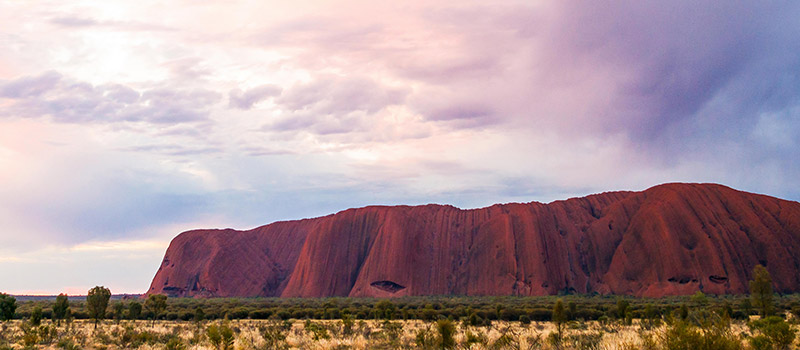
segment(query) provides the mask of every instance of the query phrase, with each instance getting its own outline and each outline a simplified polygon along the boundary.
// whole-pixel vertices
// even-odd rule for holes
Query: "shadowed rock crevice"
[[[397,283],[390,281],[383,280],[381,281],[377,281],[370,283],[370,286],[390,293],[395,293],[406,288],[406,287]]]
[[[713,283],[722,284],[726,282],[728,280],[727,277],[715,275],[711,275],[710,277],[709,275],[709,280]]]

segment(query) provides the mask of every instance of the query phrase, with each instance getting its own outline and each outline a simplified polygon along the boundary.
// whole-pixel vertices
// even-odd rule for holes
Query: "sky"
[[[24,1],[0,0],[0,291],[17,294],[80,294],[99,284],[116,293],[146,292],[172,237],[193,228],[250,228],[276,221],[320,216],[360,206],[438,203],[473,208],[508,202],[545,202],[612,190],[642,190],[664,182],[710,182],[796,201],[800,196],[800,1],[493,1],[233,1]]]

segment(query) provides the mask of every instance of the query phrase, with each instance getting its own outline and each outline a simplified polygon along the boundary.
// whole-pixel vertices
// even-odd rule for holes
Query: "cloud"
[[[68,27],[86,27],[95,26],[99,24],[97,20],[90,18],[85,17],[69,16],[60,16],[58,17],[54,17],[50,19],[50,23],[61,26]]]
[[[175,144],[156,144],[152,145],[147,145],[130,147],[121,149],[122,151],[138,153],[150,152],[172,156],[190,156],[220,153],[224,150],[219,147],[194,147]]]
[[[728,129],[731,137],[740,137],[755,123],[762,108],[783,108],[776,95],[789,102],[798,99],[791,87],[798,67],[798,5],[696,2],[591,4],[570,1],[540,4],[507,3],[490,6],[471,4],[448,6],[414,3],[403,9],[367,7],[376,14],[399,11],[390,23],[378,17],[333,12],[271,26],[252,42],[263,47],[293,50],[292,62],[308,69],[322,69],[323,65],[354,74],[377,74],[414,87],[405,100],[428,120],[447,124],[453,128],[494,127],[520,127],[553,130],[571,137],[600,137],[622,133],[653,152],[685,142],[699,125],[715,119],[712,129]],[[324,98],[308,88],[287,104],[290,109],[299,109]],[[725,110],[712,110],[719,99],[734,104]],[[472,123],[451,123],[460,119],[471,119]],[[300,122],[289,125],[309,126]]]
[[[298,153],[292,150],[282,149],[276,149],[264,147],[249,146],[242,148],[242,151],[249,156],[256,157],[263,156],[286,155],[290,155]]]
[[[182,58],[171,60],[162,64],[162,66],[166,67],[174,77],[173,80],[178,80],[183,82],[195,80],[209,76],[212,72],[212,70],[203,66],[203,60],[196,57],[186,57]]]
[[[291,111],[298,111],[302,110],[324,115],[362,111],[369,113],[374,113],[390,105],[401,103],[408,93],[408,89],[384,86],[371,79],[359,77],[343,76],[320,76],[315,78],[309,83],[297,85],[288,89],[277,99],[277,103]]]
[[[150,88],[139,91],[121,84],[95,85],[70,79],[55,72],[47,72],[38,76],[24,77],[9,81],[0,81],[0,97],[10,100],[11,104],[0,116],[23,118],[42,118],[47,117],[57,122],[68,123],[96,123],[141,122],[155,124],[169,124],[192,123],[207,121],[211,108],[221,100],[221,95],[213,91],[201,89]]]
[[[719,118],[717,128],[751,127],[763,102],[751,98],[765,94],[764,88],[774,90],[777,86],[763,86],[763,82],[776,83],[784,79],[772,74],[799,69],[797,60],[788,57],[800,57],[796,52],[800,40],[793,34],[779,33],[777,28],[796,27],[794,19],[800,13],[798,5],[752,4],[678,1],[662,4],[643,2],[614,6],[562,2],[554,7],[550,28],[552,37],[545,42],[550,49],[543,59],[543,66],[551,69],[547,76],[554,81],[569,82],[558,76],[568,77],[566,70],[582,72],[589,77],[601,77],[610,93],[606,100],[590,101],[596,109],[599,131],[625,132],[640,143],[661,142],[666,129],[677,128],[676,139],[668,142],[685,142],[686,131],[693,130],[693,122],[710,113]],[[724,99],[739,111],[729,116],[718,110],[709,110],[716,99]],[[753,72],[767,73],[758,77]]]
[[[55,88],[62,81],[63,75],[53,71],[48,71],[38,76],[28,77],[23,77],[13,81],[4,82],[0,81],[0,97],[16,99],[25,98],[35,98]]]
[[[108,29],[138,31],[174,31],[175,28],[167,26],[144,22],[136,21],[124,21],[106,20],[102,21],[91,17],[80,16],[68,14],[49,18],[49,23],[60,27],[74,29],[88,29],[94,27],[102,27]]]
[[[390,23],[373,16],[344,21],[352,15],[334,12],[272,26],[253,42],[261,47],[292,50],[292,63],[310,70],[327,68],[347,72],[352,76],[379,76],[400,86],[413,86],[400,104],[423,119],[407,125],[427,125],[440,133],[471,129],[486,131],[526,130],[532,139],[559,135],[550,148],[570,147],[571,142],[587,140],[598,142],[615,137],[627,143],[617,151],[632,157],[644,157],[643,167],[679,167],[681,163],[706,164],[710,167],[728,167],[735,163],[714,155],[736,149],[746,153],[751,162],[772,161],[782,163],[799,155],[790,147],[772,148],[770,139],[800,139],[795,127],[775,127],[790,120],[783,111],[793,111],[800,100],[800,77],[792,72],[800,71],[800,28],[794,19],[800,14],[799,5],[677,2],[666,4],[645,3],[591,4],[570,1],[544,4],[507,3],[490,6],[471,4],[448,6],[415,3],[399,11]],[[374,113],[330,113],[344,109],[319,103],[334,95],[315,75],[306,89],[285,90],[278,102],[291,111],[267,125],[266,129],[312,133],[327,141],[333,136],[376,129]],[[333,101],[353,101],[347,98],[329,98]],[[780,166],[791,174],[793,167]],[[346,141],[363,140],[349,136]]]
[[[402,104],[409,91],[403,88],[398,88],[384,85],[367,78],[328,75],[316,77],[309,83],[303,83],[287,88],[274,101],[277,106],[287,112],[285,116],[265,126],[265,130],[280,131],[291,131],[300,130],[309,131],[320,135],[339,134],[354,132],[369,132],[376,115],[395,105]]]
[[[257,103],[271,97],[279,96],[282,91],[281,87],[274,85],[263,85],[244,91],[238,88],[234,89],[229,92],[229,105],[231,108],[235,108],[243,110],[249,110]]]
[[[387,33],[385,25],[370,20],[364,21],[362,17],[356,21],[344,21],[342,17],[336,17],[342,13],[331,13],[324,15],[315,15],[283,21],[275,25],[271,25],[254,36],[253,40],[260,46],[275,47],[321,48],[326,51],[336,54],[346,53],[351,54],[356,54],[360,52],[373,50],[378,46],[379,40],[383,39]]]

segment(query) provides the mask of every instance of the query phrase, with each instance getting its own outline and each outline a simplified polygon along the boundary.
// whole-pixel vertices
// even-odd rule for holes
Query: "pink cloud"
[[[57,122],[82,123],[144,122],[158,124],[173,124],[204,121],[208,118],[209,108],[221,99],[221,95],[212,91],[200,89],[189,90],[165,88],[152,88],[140,92],[122,84],[102,85],[97,86],[67,78],[56,72],[50,71],[37,76],[30,76],[8,81],[0,81],[0,97],[11,101],[11,105],[4,111],[0,112],[0,116],[16,118],[37,118],[48,117]]]

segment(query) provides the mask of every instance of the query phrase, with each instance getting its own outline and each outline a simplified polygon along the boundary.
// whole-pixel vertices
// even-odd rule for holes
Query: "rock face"
[[[754,265],[766,265],[777,292],[800,292],[800,203],[744,192],[713,184],[664,184],[639,192],[611,192],[549,203],[500,204],[485,208],[466,210],[440,205],[410,206],[374,206],[348,210],[318,218],[274,223],[246,231],[226,230],[197,230],[184,232],[172,241],[148,292],[197,297],[266,296],[299,297],[352,296],[388,297],[414,295],[543,295],[563,292],[624,294],[653,297],[693,293],[699,290],[711,294],[746,293]]]

